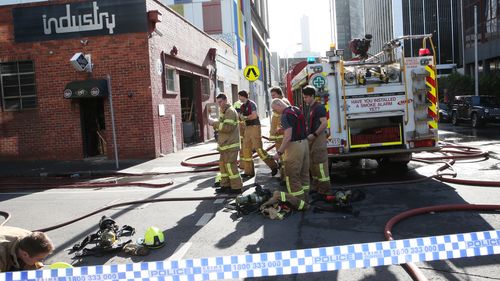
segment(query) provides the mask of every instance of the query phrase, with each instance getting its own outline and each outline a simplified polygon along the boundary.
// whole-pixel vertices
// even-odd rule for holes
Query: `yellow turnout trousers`
[[[246,175],[255,175],[254,165],[252,155],[254,149],[261,159],[266,163],[269,168],[274,169],[278,167],[276,162],[263,148],[261,137],[261,125],[251,125],[245,127],[245,131],[243,139],[242,149],[243,157],[240,158],[240,164],[244,164],[242,166]]]
[[[301,200],[307,201],[307,193],[308,195],[310,181],[309,176],[309,149],[307,139],[290,142],[283,155],[285,166],[285,179],[287,191],[289,194]]]
[[[321,194],[330,194],[330,182],[328,162],[327,146],[326,133],[321,133],[313,140],[309,142],[310,162],[310,170],[312,177],[313,181],[311,186],[311,190],[316,191]]]
[[[221,175],[221,179],[220,186],[223,187],[230,187],[233,189],[242,190],[242,180],[238,169],[237,162],[237,157],[238,153],[237,149],[232,151],[228,151],[222,152],[220,154],[219,167]]]

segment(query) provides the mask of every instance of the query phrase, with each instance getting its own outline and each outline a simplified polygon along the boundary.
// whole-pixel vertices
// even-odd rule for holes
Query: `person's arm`
[[[253,120],[258,118],[257,112],[256,111],[252,111],[252,113],[250,115],[246,116],[246,120]]]
[[[223,133],[227,133],[233,131],[239,124],[235,111],[230,110],[226,110],[224,117],[221,121],[222,122],[215,122],[213,127],[217,126],[219,132]]]
[[[279,150],[277,152],[274,156],[274,159],[277,160],[279,159],[281,155],[283,155],[291,140],[292,134],[292,127],[290,127],[284,130],[284,135],[282,143]]]
[[[319,105],[313,110],[315,110],[314,114],[319,117],[320,124],[318,128],[313,132],[307,136],[308,140],[313,140],[319,135],[323,132],[324,132],[327,127],[327,121],[326,114],[327,116],[326,110],[323,105]]]

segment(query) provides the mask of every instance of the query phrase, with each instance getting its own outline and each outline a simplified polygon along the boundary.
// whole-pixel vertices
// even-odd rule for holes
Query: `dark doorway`
[[[238,86],[234,84],[231,84],[232,101],[233,104],[237,101],[239,100],[238,95]]]
[[[191,144],[200,142],[200,133],[199,122],[197,114],[198,106],[198,97],[195,92],[195,81],[193,77],[184,75],[179,75],[180,79],[181,112],[182,116],[183,140],[185,144]]]
[[[104,131],[105,129],[104,106],[103,98],[90,98],[88,99],[80,99],[80,105],[81,123],[83,142],[83,152],[85,158],[103,155],[106,155],[106,143]]]

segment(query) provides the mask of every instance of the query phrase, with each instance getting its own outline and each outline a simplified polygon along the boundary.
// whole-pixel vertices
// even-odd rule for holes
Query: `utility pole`
[[[478,66],[478,40],[477,21],[477,5],[475,5],[474,8],[474,42],[475,62],[475,95],[477,96],[479,95]]]

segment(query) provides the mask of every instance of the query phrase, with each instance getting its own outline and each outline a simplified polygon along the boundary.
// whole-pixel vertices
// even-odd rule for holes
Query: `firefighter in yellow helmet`
[[[283,130],[281,127],[281,114],[273,110],[271,120],[271,124],[270,128],[269,137],[270,141],[275,142],[275,148],[277,151],[280,149],[283,139]],[[271,97],[274,99],[280,99],[284,101],[288,106],[291,103],[287,99],[283,97],[283,93],[280,87],[273,87],[270,89]],[[281,163],[280,170],[280,182],[284,182],[285,178],[284,169],[285,169],[284,164],[282,157],[280,159]]]
[[[304,116],[298,107],[287,105],[282,99],[273,99],[272,104],[272,109],[281,114],[281,125],[284,130],[284,135],[282,144],[280,148],[274,156],[274,159],[278,159],[283,156],[285,167],[285,177],[287,193],[283,195],[278,192],[273,195],[274,200],[278,200],[289,203],[299,210],[304,210],[307,199],[307,193],[309,189],[309,149],[306,136],[306,130]]]
[[[327,121],[326,110],[323,104],[315,99],[316,91],[313,86],[307,86],[302,89],[304,101],[306,105],[305,109],[305,113],[307,128],[307,139],[309,140],[310,162],[310,169],[313,181],[311,187],[311,193],[317,193],[321,196],[331,195],[328,161],[327,144],[327,137],[325,129],[327,128]]]
[[[238,116],[235,109],[227,102],[227,97],[223,94],[219,94],[216,98],[220,113],[219,120],[210,118],[208,123],[219,131],[218,140],[218,150],[220,154],[219,165],[221,178],[220,183],[220,188],[216,189],[216,193],[241,193],[242,189],[242,181],[237,164],[237,156],[240,148]]]
[[[240,160],[240,164],[243,164],[244,174],[245,177],[251,177],[255,176],[254,165],[252,155],[254,149],[259,156],[268,166],[272,170],[271,175],[273,176],[277,174],[278,170],[278,164],[263,148],[261,137],[261,124],[257,112],[256,103],[248,99],[248,92],[242,89],[238,94],[242,104],[240,108],[240,119],[245,121],[245,130],[242,147],[243,152],[243,156]]]

